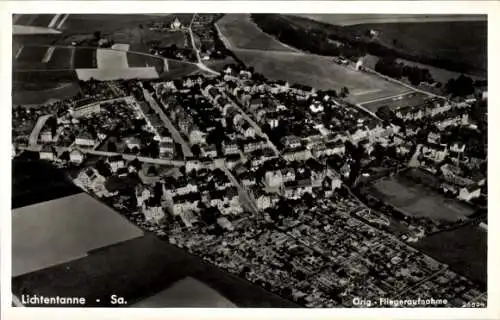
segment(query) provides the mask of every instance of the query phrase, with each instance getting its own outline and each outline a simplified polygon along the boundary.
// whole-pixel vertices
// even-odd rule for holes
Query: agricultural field
[[[389,23],[356,25],[343,28],[346,31],[362,34],[368,30],[375,30],[380,34],[375,41],[388,48],[417,57],[424,57],[428,59],[439,60],[447,60],[454,64],[459,65],[468,73],[482,77],[485,77],[487,69],[487,23],[483,16],[483,21],[477,21],[459,22],[455,21],[439,22],[415,23]]]
[[[440,261],[449,265],[451,269],[475,280],[481,282],[485,285],[487,281],[487,233],[476,225],[470,224],[452,230],[440,232],[426,237],[415,244],[417,248],[434,257]]]
[[[372,194],[392,205],[406,215],[418,217],[428,217],[432,219],[446,221],[456,221],[461,218],[471,215],[474,211],[473,208],[461,203],[455,199],[449,199],[426,187],[416,183],[400,175],[389,178],[384,178],[375,182],[369,189]]]
[[[375,99],[396,95],[408,91],[408,89],[392,82],[387,81],[374,75],[365,73],[333,63],[330,58],[316,55],[288,53],[257,51],[234,50],[235,55],[246,65],[254,67],[256,72],[261,73],[269,79],[278,80],[284,80],[290,83],[298,83],[311,86],[320,89],[332,89],[339,90],[345,86],[349,89],[349,100],[354,103],[358,103]]]
[[[317,21],[334,25],[345,26],[372,23],[382,23],[423,22],[421,23],[430,22],[457,21],[483,21],[485,17],[476,15],[440,14],[425,15],[419,14],[292,14],[295,16],[306,18]]]
[[[54,14],[20,14],[14,21],[16,25],[33,26],[44,27],[48,27],[53,18],[57,15]]]
[[[31,46],[20,45],[16,46],[13,46],[13,67],[15,70],[62,69],[69,69],[73,68],[73,61],[74,48],[52,48],[48,46]]]
[[[12,270],[13,276],[21,275],[82,257],[86,255],[88,251],[92,250],[141,236],[144,233],[112,209],[85,193],[74,195],[17,209],[12,212],[12,243],[13,247]]]
[[[77,69],[92,68],[96,68],[97,66],[97,51],[96,49],[88,48],[79,48],[75,51],[74,62],[74,68]]]
[[[265,33],[253,22],[248,14],[227,14],[216,23],[223,36],[223,41],[226,40],[228,49],[251,49],[273,51],[293,52],[297,50],[285,45],[277,40],[273,37]]]
[[[104,34],[103,36],[113,39],[116,43],[130,44],[130,51],[144,52],[149,53],[148,43],[152,41],[159,41],[159,47],[167,47],[173,45],[177,46],[177,48],[183,48],[190,47],[190,44],[186,35],[183,31],[175,31],[167,32],[152,31],[145,27],[141,28],[137,26],[118,30],[108,34]]]
[[[13,82],[12,91],[12,101],[13,105],[35,105],[47,103],[51,101],[62,100],[75,96],[76,94],[80,92],[80,88],[76,80],[76,73],[73,82],[64,82],[60,83],[56,82],[43,83],[23,82]]]
[[[364,103],[360,104],[365,108],[375,113],[379,108],[383,106],[387,106],[391,109],[396,110],[402,107],[413,107],[418,106],[423,104],[428,97],[427,95],[419,92],[415,92],[409,91],[408,93],[404,93],[395,97],[391,97],[379,99],[371,102]]]

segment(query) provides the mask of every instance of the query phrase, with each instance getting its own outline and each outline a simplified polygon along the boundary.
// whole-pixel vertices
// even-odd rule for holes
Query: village
[[[449,306],[461,307],[466,301],[485,296],[479,285],[411,246],[415,240],[448,225],[423,217],[409,217],[394,205],[385,202],[375,210],[366,204],[385,201],[376,195],[367,200],[364,190],[404,172],[415,172],[424,185],[452,201],[478,210],[484,207],[487,193],[485,176],[476,172],[486,167],[486,153],[478,147],[480,123],[468,116],[480,97],[459,101],[428,98],[417,107],[397,109],[375,117],[342,99],[349,94],[345,89],[324,91],[283,81],[271,81],[239,65],[227,65],[219,77],[193,75],[177,80],[82,82],[83,94],[73,99],[52,103],[38,109],[14,108],[13,122],[31,125],[13,126],[13,156],[30,156],[51,162],[69,173],[74,184],[113,207],[139,226],[227,271],[306,307],[352,306],[354,296],[411,298],[415,294],[447,298]],[[400,234],[393,232],[391,225],[398,216],[406,229]]]

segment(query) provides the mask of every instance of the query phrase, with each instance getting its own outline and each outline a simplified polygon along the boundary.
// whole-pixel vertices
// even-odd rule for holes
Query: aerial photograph
[[[12,307],[247,308],[487,308],[488,174],[487,15],[453,14],[287,14],[273,13],[12,14],[12,203]]]

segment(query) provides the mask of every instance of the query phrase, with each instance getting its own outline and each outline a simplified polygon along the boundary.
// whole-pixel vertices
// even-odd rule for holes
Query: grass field
[[[285,80],[291,83],[298,83],[311,86],[320,89],[332,89],[339,90],[345,86],[349,89],[350,93],[349,99],[355,103],[366,101],[383,97],[392,96],[409,90],[404,87],[385,80],[373,75],[357,71],[333,63],[330,58],[321,56],[303,54],[255,51],[234,50],[235,55],[240,59],[248,66],[253,66],[257,72],[261,73],[269,79],[278,80]]]
[[[76,80],[77,78],[75,73],[74,81],[61,83],[55,82],[44,83],[24,82],[13,83],[12,94],[12,103],[15,105],[32,105],[43,104],[52,101],[63,100],[74,96],[81,90]]]
[[[342,26],[362,24],[373,23],[381,23],[424,22],[463,21],[484,21],[485,17],[479,15],[437,14],[428,15],[416,14],[295,14],[293,15],[314,20],[330,24]]]
[[[12,218],[12,274],[15,276],[31,272],[83,257],[89,251],[141,236],[143,232],[118,214],[112,209],[85,193],[75,195],[33,205],[14,210]]]
[[[86,297],[88,302],[87,306],[101,306],[114,307],[110,303],[110,295],[115,294],[125,298],[130,305],[161,292],[176,282],[186,277],[191,277],[204,283],[229,299],[235,304],[241,307],[296,307],[298,306],[271,293],[259,287],[223,271],[184,251],[159,239],[152,235],[148,234],[144,236],[91,252],[87,257],[25,275],[13,278],[12,285],[14,294],[29,293],[35,293],[46,296],[65,296]],[[94,301],[101,299],[100,304]]]
[[[137,308],[148,308],[161,307],[165,308],[170,307],[183,307],[187,308],[200,307],[205,307],[232,308],[237,307],[233,303],[205,284],[191,277],[188,277],[178,281],[168,288],[153,296],[145,299],[131,306]]]
[[[405,214],[417,217],[428,217],[436,220],[455,221],[462,217],[465,217],[473,213],[473,209],[465,205],[454,199],[449,199],[425,187],[407,179],[400,175],[390,178],[385,178],[377,181],[370,187],[370,192],[392,205]]]
[[[97,54],[96,49],[86,48],[78,48],[75,53],[74,60],[74,67],[75,69],[82,68],[96,68],[97,66],[97,60],[96,56]]]
[[[130,50],[133,51],[144,52],[149,53],[148,42],[153,41],[160,41],[160,47],[167,47],[171,45],[175,45],[180,48],[190,47],[190,43],[186,42],[186,37],[183,31],[163,32],[159,32],[151,31],[144,27],[142,29],[138,27],[131,27],[122,29],[105,35],[111,38],[117,43],[130,44]]]
[[[455,21],[439,22],[415,23],[394,23],[366,24],[347,27],[344,29],[361,33],[373,29],[378,31],[379,35],[376,41],[387,47],[416,56],[425,57],[436,59],[444,59],[467,65],[469,73],[483,77],[486,75],[487,65],[487,23],[485,19],[484,21],[477,21],[459,22]]]
[[[229,42],[231,49],[252,49],[289,52],[298,51],[283,44],[271,36],[268,35],[261,30],[256,24],[251,21],[250,15],[246,14],[227,14],[217,22],[217,26],[219,27],[220,31]]]
[[[386,99],[378,100],[361,105],[370,111],[375,112],[382,106],[387,106],[392,109],[395,110],[402,107],[413,107],[417,106],[422,105],[428,96],[422,93],[418,92],[409,92],[409,93],[396,97],[392,98],[390,97]]]
[[[451,269],[468,277],[486,284],[487,280],[487,232],[480,230],[478,226],[472,225],[468,225],[449,231],[441,232],[427,237],[416,243],[416,247],[439,260],[449,265]]]

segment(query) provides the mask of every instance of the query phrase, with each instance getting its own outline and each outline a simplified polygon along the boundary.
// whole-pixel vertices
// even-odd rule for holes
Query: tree
[[[112,141],[108,141],[107,148],[109,153],[110,152],[117,152],[117,147],[116,143]]]
[[[198,144],[194,144],[191,148],[191,150],[194,156],[198,158],[199,156],[200,158],[201,153],[201,149],[199,145]]]

